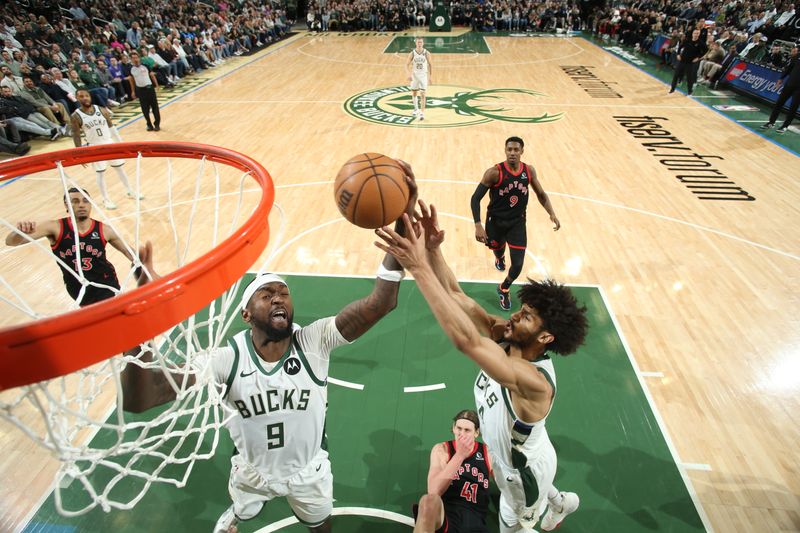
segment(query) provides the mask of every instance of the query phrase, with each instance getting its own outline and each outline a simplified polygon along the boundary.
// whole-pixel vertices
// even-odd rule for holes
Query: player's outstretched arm
[[[123,398],[123,409],[130,412],[139,413],[175,399],[177,392],[165,373],[159,370],[141,367],[134,363],[128,363],[120,376]],[[153,362],[153,353],[157,348],[150,342],[127,351],[125,355],[136,357],[143,363]],[[152,245],[149,241],[139,250],[139,259],[154,280],[159,278],[153,268],[153,252]],[[195,379],[194,374],[173,373],[172,378],[180,388],[183,379],[187,380],[186,387],[194,385]],[[139,286],[143,286],[151,280],[147,275],[139,274],[138,279]]]
[[[12,231],[6,236],[5,243],[9,246],[18,246],[31,241],[20,233],[27,235],[32,241],[43,237],[47,237],[51,245],[55,243],[59,230],[58,222],[54,220],[40,222],[32,221],[22,221],[16,224],[17,231]]]
[[[404,237],[389,228],[381,228],[375,232],[384,242],[375,242],[377,247],[395,256],[402,265],[413,275],[418,286],[443,330],[457,349],[474,361],[491,377],[505,387],[526,397],[531,393],[546,392],[548,385],[544,379],[540,379],[532,365],[519,358],[508,357],[504,350],[494,341],[481,335],[479,331],[465,311],[457,304],[440,283],[428,262],[423,241],[411,231]],[[404,219],[409,220],[406,214]]]
[[[468,315],[476,326],[481,334],[489,335],[496,322],[504,320],[499,317],[490,315],[476,302],[464,293],[454,274],[445,259],[441,250],[441,245],[445,237],[445,231],[439,228],[437,211],[434,205],[428,206],[423,200],[419,200],[420,212],[417,220],[422,228],[429,262],[437,278],[448,293]]]
[[[387,254],[382,261],[376,281],[372,291],[369,295],[348,305],[339,312],[334,320],[338,330],[345,339],[352,341],[360,337],[396,307],[400,281],[403,276],[403,269],[399,262],[391,255]],[[406,182],[409,188],[409,199],[406,209],[406,213],[413,213],[417,198],[417,187],[410,166],[402,161],[398,161],[406,172]],[[401,217],[395,224],[395,231],[401,235],[406,233],[406,225]]]

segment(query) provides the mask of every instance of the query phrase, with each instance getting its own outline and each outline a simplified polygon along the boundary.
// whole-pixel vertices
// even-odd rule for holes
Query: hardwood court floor
[[[424,125],[408,121],[407,94],[396,88],[406,83],[403,53],[383,53],[393,38],[387,35],[305,36],[280,44],[230,74],[163,107],[163,131],[153,137],[138,121],[121,131],[125,140],[180,140],[223,145],[254,156],[270,170],[277,187],[269,267],[280,271],[372,275],[381,255],[372,247],[373,234],[342,223],[332,200],[331,183],[341,163],[361,151],[381,152],[413,163],[424,199],[438,205],[447,234],[445,254],[460,279],[500,280],[487,252],[474,241],[468,200],[485,168],[503,159],[503,140],[512,134],[526,139],[525,161],[534,164],[563,226],[553,233],[543,210],[533,200],[529,208],[529,252],[523,273],[533,277],[552,276],[563,282],[603,287],[664,424],[710,527],[718,531],[800,530],[798,398],[798,261],[800,257],[798,158],[691,99],[676,94],[667,97],[665,85],[596,46],[578,38],[487,38],[490,54],[434,54],[431,106]],[[2,473],[15,484],[1,487],[2,528],[13,529],[50,481],[46,470],[22,456],[28,443],[4,424]],[[60,195],[44,181],[19,181],[1,191],[5,219],[59,217]],[[155,183],[143,183],[149,206],[162,207],[165,199]],[[46,269],[49,280],[58,291],[57,273]],[[152,234],[157,246],[166,244],[166,235]],[[91,171],[82,178],[95,194]]]

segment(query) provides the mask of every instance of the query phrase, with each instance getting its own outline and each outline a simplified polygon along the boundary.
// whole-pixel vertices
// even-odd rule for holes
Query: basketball
[[[395,159],[376,153],[362,153],[353,157],[343,165],[335,180],[334,195],[338,209],[347,220],[360,227],[372,229],[387,225],[395,221],[403,214],[409,200],[409,190],[405,180],[404,170]]]

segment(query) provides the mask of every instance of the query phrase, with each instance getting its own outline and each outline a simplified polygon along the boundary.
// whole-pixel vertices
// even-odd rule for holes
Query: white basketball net
[[[132,508],[155,482],[183,487],[196,460],[209,458],[214,454],[222,425],[231,414],[221,407],[222,386],[216,385],[210,370],[210,353],[224,341],[235,316],[237,283],[203,310],[140,347],[136,356],[121,355],[67,376],[0,393],[0,416],[20,429],[36,442],[51,451],[61,463],[55,490],[56,507],[61,514],[74,517],[98,506],[104,510]],[[125,216],[112,220],[98,198],[92,200],[92,217],[115,229],[133,256],[141,243],[161,232],[160,240],[173,242],[173,250],[155,249],[156,269],[161,275],[185,265],[232,234],[250,216],[262,193],[249,176],[231,167],[201,160],[144,159],[140,153],[135,162],[135,174],[130,187],[147,195],[146,200],[128,200],[125,205],[133,206]],[[0,302],[5,326],[53,315],[79,306],[66,295],[60,273],[53,266],[56,259],[45,238],[14,248],[4,248],[0,254]],[[128,365],[138,365],[164,374],[176,392],[176,400],[139,416],[124,412],[120,373]],[[36,220],[56,219],[66,216],[51,204],[72,187],[95,190],[92,168],[75,167],[64,169],[59,165],[57,175],[28,176],[9,186],[42,190],[50,205],[43,205],[44,215],[29,215]],[[136,286],[134,271],[141,263],[118,268],[126,259],[109,245],[105,256],[114,258],[123,291]],[[4,234],[16,231],[19,214],[0,213]],[[114,196],[121,197],[114,172],[106,172],[106,183]],[[81,273],[73,273],[83,286],[79,300],[90,284]],[[141,362],[142,349],[155,352],[152,362]],[[194,385],[185,387],[183,377],[191,373],[197,378]],[[75,220],[71,208],[66,217]],[[20,273],[20,265],[30,272]],[[117,486],[124,480],[125,490]]]

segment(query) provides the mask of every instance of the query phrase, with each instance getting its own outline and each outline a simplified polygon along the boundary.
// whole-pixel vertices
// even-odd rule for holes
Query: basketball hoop
[[[0,330],[0,391],[65,375],[124,351],[154,337],[202,308],[237,281],[256,260],[266,246],[269,235],[267,219],[274,197],[273,183],[266,169],[253,159],[228,149],[207,145],[171,142],[143,142],[139,143],[119,143],[65,150],[16,159],[0,164],[0,183],[24,174],[56,169],[58,163],[65,167],[111,159],[169,157],[200,159],[229,165],[251,175],[263,189],[262,197],[255,211],[235,234],[201,257],[154,282],[91,306],[70,313]]]
[[[223,387],[215,382],[210,363],[214,350],[222,344],[237,313],[239,280],[261,255],[269,239],[268,217],[274,198],[274,187],[268,172],[257,161],[233,151],[210,145],[173,142],[119,143],[57,151],[0,163],[0,186],[30,182],[27,187],[53,199],[52,174],[56,170],[64,197],[73,186],[85,190],[76,175],[86,182],[91,171],[78,165],[106,160],[135,160],[134,201],[132,214],[101,220],[124,240],[116,226],[133,217],[136,223],[132,243],[123,245],[136,258],[119,285],[130,290],[113,289],[117,296],[79,309],[52,311],[49,300],[67,300],[66,293],[54,295],[24,276],[38,265],[50,279],[54,260],[64,267],[73,268],[52,253],[49,246],[20,232],[6,214],[0,212],[0,226],[32,241],[24,246],[1,250],[13,259],[0,261],[0,302],[9,308],[0,318],[0,377],[0,417],[16,425],[34,441],[51,451],[61,463],[55,490],[55,506],[62,515],[76,516],[98,506],[104,511],[133,508],[154,482],[184,487],[195,461],[210,458],[216,450],[220,430],[230,413],[221,402]],[[128,364],[163,373],[175,392],[175,401],[147,419],[125,415],[120,377]],[[152,227],[170,229],[164,240],[175,244],[168,271],[160,267],[165,250],[157,250],[160,278],[135,288],[136,270],[143,267],[136,253],[140,244],[140,228],[150,232]],[[86,287],[88,282],[79,268],[72,274]],[[22,316],[25,320],[9,325],[6,315]],[[103,215],[108,215],[88,196],[87,200]],[[116,490],[123,479],[129,491]],[[192,384],[178,376],[194,375]],[[140,190],[148,193],[146,202],[140,199]],[[244,186],[254,179],[258,189]],[[257,202],[249,193],[261,193]]]

